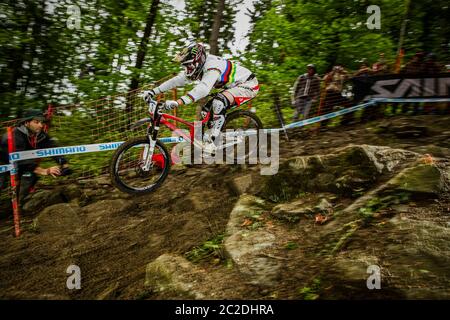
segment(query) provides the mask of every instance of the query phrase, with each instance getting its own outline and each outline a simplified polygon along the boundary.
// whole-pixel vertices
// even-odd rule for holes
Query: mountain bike
[[[148,104],[148,110],[150,117],[142,119],[130,126],[131,131],[147,125],[146,135],[130,139],[125,142],[115,151],[110,164],[110,177],[113,185],[123,192],[136,195],[151,193],[161,186],[169,173],[172,163],[171,156],[166,146],[158,137],[161,125],[178,134],[178,141],[183,140],[198,150],[203,150],[204,142],[200,139],[195,139],[195,122],[191,122],[167,113],[162,112],[163,101],[150,100]],[[252,154],[257,153],[259,140],[258,130],[263,129],[262,121],[251,111],[238,109],[238,106],[232,106],[225,115],[226,119],[216,144],[216,150],[223,150],[229,148],[244,148],[243,158],[247,159]],[[202,109],[203,119],[197,123],[197,129],[200,124],[203,132],[212,128],[212,113],[211,108],[214,95],[210,95],[208,101]],[[256,145],[250,146],[249,137],[256,133]],[[188,134],[175,125],[181,123],[189,128]]]

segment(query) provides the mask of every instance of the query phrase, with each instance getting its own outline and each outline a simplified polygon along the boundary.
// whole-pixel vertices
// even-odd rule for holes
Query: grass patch
[[[299,288],[299,293],[302,299],[307,300],[315,300],[319,298],[319,293],[321,285],[321,279],[319,278],[315,278],[312,282],[310,286],[304,287],[300,289]]]
[[[380,198],[377,197],[370,200],[368,202],[365,206],[359,209],[358,213],[362,221],[364,226],[366,226],[372,222],[374,213],[378,212],[387,208],[391,206],[391,205],[403,203],[409,200],[410,196],[408,193],[403,192],[396,194],[387,196]]]
[[[298,244],[294,242],[289,242],[283,247],[288,250],[293,250],[298,248]]]
[[[356,220],[344,225],[342,229],[343,229],[345,233],[339,239],[334,247],[331,252],[332,255],[339,251],[348,241],[359,228],[361,225],[361,220]]]
[[[202,261],[211,261],[217,259],[220,261],[225,261],[225,255],[223,249],[224,238],[224,234],[219,234],[214,237],[206,241],[201,245],[194,248],[185,254],[186,259],[194,263],[198,263]]]
[[[277,192],[268,196],[269,200],[270,200],[275,203],[280,203],[287,202],[292,199],[291,189],[289,185],[283,184],[285,185],[281,185]]]

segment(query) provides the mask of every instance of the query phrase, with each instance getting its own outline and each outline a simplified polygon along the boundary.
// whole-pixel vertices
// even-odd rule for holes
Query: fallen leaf
[[[435,162],[432,156],[433,155],[427,154],[425,154],[422,159],[422,161],[426,164],[434,164]]]
[[[252,225],[253,221],[250,219],[246,218],[242,224],[241,225],[242,227]]]
[[[315,219],[315,223],[320,224],[321,224],[325,223],[328,219],[328,217],[321,214],[316,214]]]
[[[273,228],[274,226],[272,221],[266,221],[266,226],[269,228]]]

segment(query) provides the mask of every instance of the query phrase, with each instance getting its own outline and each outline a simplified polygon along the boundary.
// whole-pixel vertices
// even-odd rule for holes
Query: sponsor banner
[[[11,171],[13,167],[12,165],[0,165],[0,174],[6,172]]]
[[[116,149],[124,142],[122,141],[119,142],[114,142],[95,144],[61,147],[52,148],[44,149],[30,150],[18,152],[11,153],[9,156],[10,161],[17,161],[50,157],[57,156],[62,156],[74,154],[78,154],[85,153],[107,151]],[[165,143],[177,143],[185,140],[181,137],[168,137],[159,139]]]
[[[360,101],[367,101],[372,99],[385,98],[407,99],[414,98],[450,98],[450,73],[441,73],[436,75],[424,74],[394,74],[374,76],[364,76],[352,78],[354,98],[357,104]]]

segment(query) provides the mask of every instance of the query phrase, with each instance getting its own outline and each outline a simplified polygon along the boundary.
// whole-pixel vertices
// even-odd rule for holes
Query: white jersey
[[[202,77],[197,85],[185,95],[180,98],[185,104],[191,103],[200,99],[208,95],[213,88],[223,88],[228,89],[246,81],[252,73],[248,69],[229,60],[213,55],[208,55],[202,70]],[[158,94],[169,90],[173,88],[183,86],[191,82],[186,76],[185,72],[183,70],[175,77],[166,81],[156,88],[154,88],[155,93]]]

